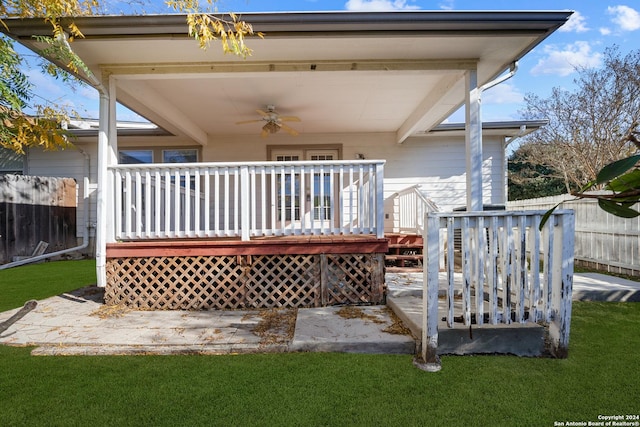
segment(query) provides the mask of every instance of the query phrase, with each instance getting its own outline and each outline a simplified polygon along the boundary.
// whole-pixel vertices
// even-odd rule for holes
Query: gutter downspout
[[[89,230],[90,226],[89,221],[89,192],[88,188],[89,184],[89,179],[90,157],[86,152],[78,148],[78,151],[84,156],[83,179],[83,222],[85,226],[84,228],[82,244],[78,246],[73,247],[54,252],[48,253],[33,257],[5,264],[0,266],[0,270],[8,269],[14,267],[25,265],[72,252],[79,251],[87,248],[89,244]]]
[[[515,61],[511,64],[509,73],[508,73],[503,76],[497,78],[492,81],[487,83],[479,88],[480,94],[484,91],[493,87],[509,79],[514,76],[517,72],[519,66],[517,61]]]

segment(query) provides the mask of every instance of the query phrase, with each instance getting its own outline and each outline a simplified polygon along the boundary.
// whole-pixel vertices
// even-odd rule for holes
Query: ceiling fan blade
[[[281,121],[300,122],[301,122],[301,119],[299,117],[295,116],[279,116],[279,120]]]
[[[290,135],[295,136],[299,135],[299,132],[292,128],[284,124],[281,124],[280,127],[290,134]]]
[[[264,129],[261,132],[261,136],[262,138],[266,138],[267,137],[269,133],[268,130]]]
[[[256,120],[251,120],[239,121],[235,123],[237,125],[250,123],[263,122],[263,120],[261,119],[254,119]]]
[[[270,115],[270,114],[262,110],[259,109],[255,111],[257,112],[257,113],[264,117],[269,117]]]

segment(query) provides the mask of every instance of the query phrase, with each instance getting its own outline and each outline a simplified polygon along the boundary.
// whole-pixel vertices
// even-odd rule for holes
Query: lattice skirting
[[[292,307],[314,307],[345,304],[383,304],[385,296],[384,273],[384,253],[367,254],[274,255],[230,256],[161,256],[145,258],[113,258],[107,260],[107,283],[105,291],[105,301],[107,305],[123,304],[140,309],[226,309]]]

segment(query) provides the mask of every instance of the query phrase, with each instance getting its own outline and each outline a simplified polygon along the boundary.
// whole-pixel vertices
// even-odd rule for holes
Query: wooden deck
[[[388,241],[370,236],[310,236],[298,237],[288,236],[245,241],[234,239],[203,240],[199,239],[116,242],[107,246],[107,285],[105,291],[105,302],[110,305],[122,304],[141,309],[222,309],[288,307],[313,307],[344,304],[379,304],[385,301],[384,270],[384,256],[388,249]]]

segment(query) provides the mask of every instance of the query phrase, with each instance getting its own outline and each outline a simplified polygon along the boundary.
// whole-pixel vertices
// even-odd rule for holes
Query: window
[[[12,150],[0,147],[0,174],[13,174],[22,175],[24,172],[24,162],[25,156],[17,153]]]
[[[161,163],[194,163],[198,162],[198,149],[194,148],[173,148],[165,149],[161,148],[147,149],[140,149],[135,148],[131,149],[123,149],[119,150],[119,164],[147,164],[154,163],[154,159],[161,159]],[[195,189],[195,176],[190,176],[190,188]],[[186,188],[184,177],[181,180],[181,185]],[[175,177],[171,176],[171,182],[174,182]]]
[[[171,149],[169,150],[163,150],[162,154],[163,158],[163,163],[193,163],[198,161],[198,151],[195,149]]]
[[[142,164],[153,163],[153,150],[119,150],[119,164]]]
[[[193,163],[198,162],[198,149],[192,148],[187,148],[183,149],[177,148],[164,149],[161,148],[157,149],[123,149],[119,150],[119,164],[143,164],[154,163],[154,161],[158,161],[162,163]]]

